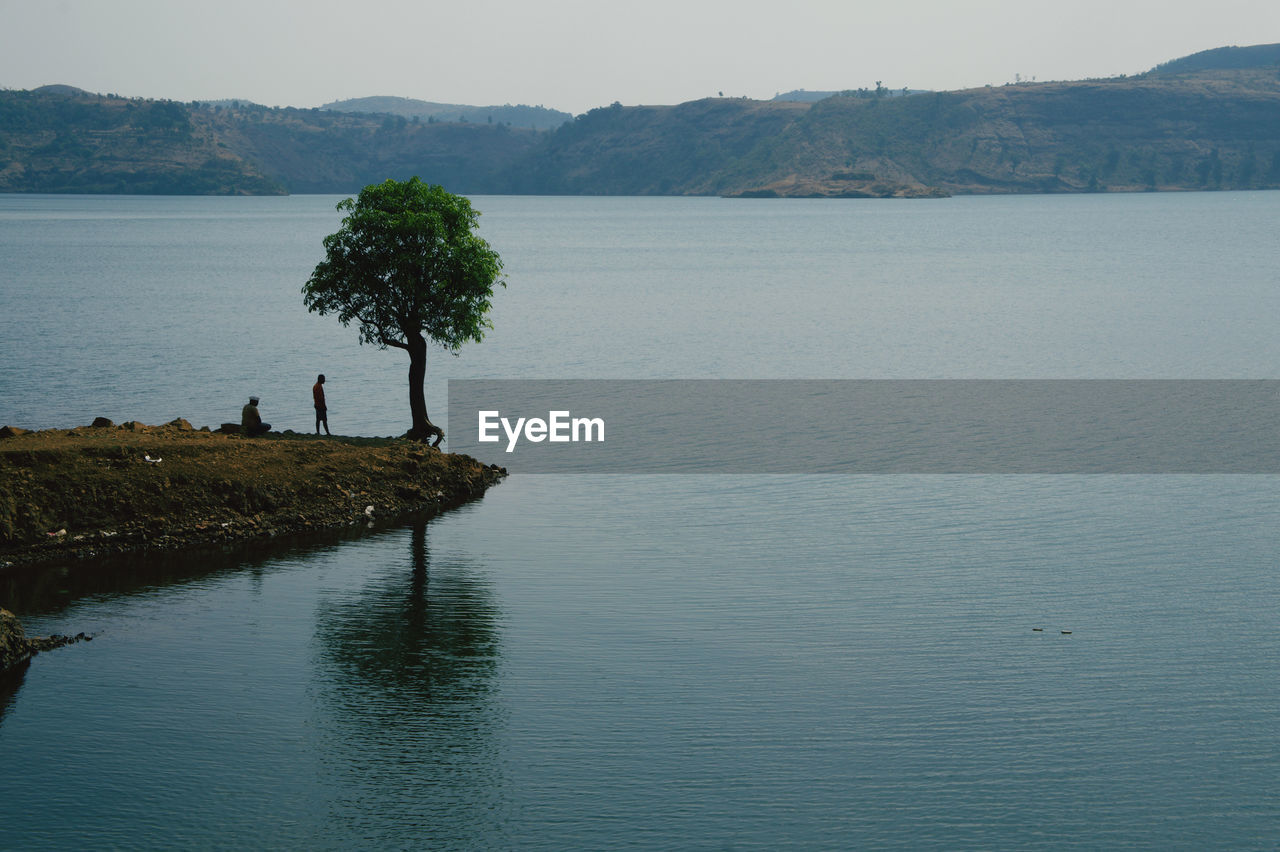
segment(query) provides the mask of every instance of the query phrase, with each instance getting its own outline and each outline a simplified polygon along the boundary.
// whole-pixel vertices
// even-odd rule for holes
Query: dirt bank
[[[251,438],[195,430],[184,420],[160,426],[131,423],[29,432],[9,427],[0,428],[0,570],[11,565],[70,556],[89,557],[140,549],[167,549],[257,539],[353,525],[411,513],[438,512],[483,495],[506,471],[404,439],[324,437],[287,433]]]

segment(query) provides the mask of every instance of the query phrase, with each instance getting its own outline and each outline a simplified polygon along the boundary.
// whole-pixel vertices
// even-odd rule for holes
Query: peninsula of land
[[[479,497],[506,472],[466,456],[444,453],[420,442],[394,438],[323,437],[286,432],[251,438],[192,428],[184,419],[155,427],[131,421],[118,425],[100,420],[98,425],[61,430],[27,431],[8,426],[0,428],[0,568],[47,560],[94,557],[139,550],[167,550],[272,538],[437,513]]]

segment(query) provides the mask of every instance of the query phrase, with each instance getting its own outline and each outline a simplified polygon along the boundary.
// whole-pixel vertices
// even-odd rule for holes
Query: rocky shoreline
[[[19,621],[11,612],[0,608],[0,675],[25,664],[37,653],[81,641],[92,641],[92,636],[81,633],[73,637],[58,635],[43,637],[27,637]]]
[[[186,421],[178,420],[157,427],[133,422],[34,432],[0,427],[0,568],[49,559],[86,558],[138,550],[169,549],[270,538],[381,521],[401,515],[439,512],[476,498],[505,475],[503,469],[406,439],[315,436],[285,432],[252,438],[194,429]]]

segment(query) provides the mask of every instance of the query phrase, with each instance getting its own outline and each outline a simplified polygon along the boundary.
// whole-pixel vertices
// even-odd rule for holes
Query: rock
[[[237,423],[222,423],[219,428],[214,431],[224,434],[240,434],[241,428],[241,424]]]
[[[115,425],[113,421],[104,417],[96,417],[90,427],[97,428],[111,428]]]
[[[59,635],[55,634],[47,637],[30,637],[27,641],[33,654],[62,647],[82,641],[91,641],[93,637],[81,632],[75,636]]]
[[[19,435],[26,434],[30,431],[19,427],[7,426],[0,427],[0,439],[5,438],[15,437]]]
[[[26,638],[21,625],[16,617],[9,611],[0,608],[0,673],[28,661],[35,651],[31,644]]]
[[[178,418],[168,423],[164,427],[181,431],[194,431],[192,424],[188,421],[182,418]]]

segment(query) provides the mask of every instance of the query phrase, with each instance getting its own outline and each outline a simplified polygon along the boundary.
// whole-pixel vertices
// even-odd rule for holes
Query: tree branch
[[[387,336],[380,324],[368,320],[358,312],[353,311],[352,315],[365,327],[375,330],[377,338],[382,345],[396,348],[407,349],[407,344]]]

